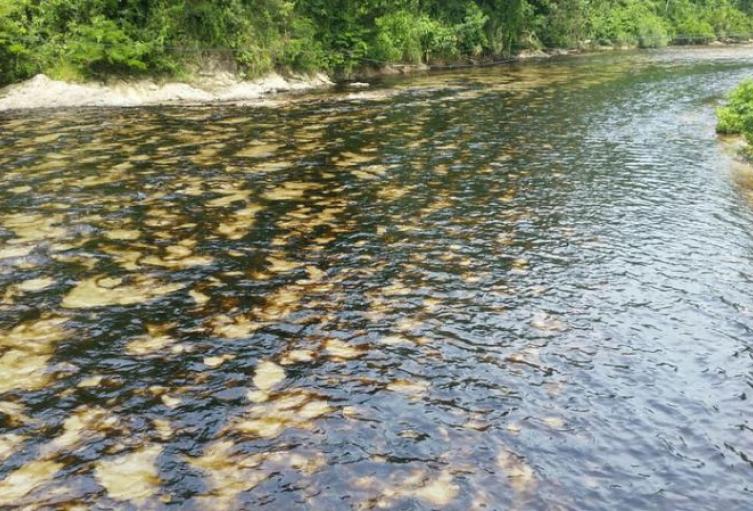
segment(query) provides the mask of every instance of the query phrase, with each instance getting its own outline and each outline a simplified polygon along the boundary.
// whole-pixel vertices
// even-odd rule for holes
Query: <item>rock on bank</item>
[[[298,76],[287,78],[277,74],[271,74],[257,80],[241,81],[229,73],[219,73],[198,80],[194,83],[169,83],[159,84],[153,81],[125,81],[108,84],[91,82],[79,84],[53,80],[41,74],[24,82],[12,85],[0,90],[0,111],[18,109],[97,106],[102,107],[125,107],[179,103],[202,103],[253,100],[272,93],[302,91],[329,86],[333,84],[326,75]]]

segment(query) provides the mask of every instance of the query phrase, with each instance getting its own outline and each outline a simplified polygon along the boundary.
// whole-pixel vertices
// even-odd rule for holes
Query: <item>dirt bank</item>
[[[176,104],[201,104],[227,102],[250,105],[274,105],[292,100],[289,98],[270,98],[273,94],[326,88],[334,85],[333,81],[323,73],[307,76],[302,75],[286,77],[276,73],[254,80],[242,80],[222,66],[211,66],[202,73],[198,68],[193,74],[194,78],[187,82],[158,82],[153,80],[74,83],[55,80],[40,74],[26,81],[0,89],[0,111],[27,109],[71,107],[127,107]],[[368,88],[368,82],[388,75],[409,74],[469,67],[490,66],[514,62],[534,61],[548,58],[617,50],[633,50],[637,47],[613,47],[585,44],[580,49],[564,49],[524,50],[508,58],[428,65],[391,64],[378,67],[365,67],[348,78],[352,89]],[[686,47],[695,49],[712,48],[719,46],[749,46],[748,43],[725,43],[718,42],[704,46]],[[369,96],[368,92],[360,94]]]
[[[324,73],[308,76],[284,77],[275,73],[250,81],[240,79],[231,71],[223,70],[222,66],[215,66],[211,71],[203,74],[195,69],[191,81],[161,83],[153,80],[71,83],[52,79],[42,74],[23,82],[0,89],[0,111],[27,109],[73,107],[129,107],[155,105],[211,103],[215,102],[262,103],[262,99],[276,93],[303,91],[333,86],[333,82]],[[350,81],[370,80],[388,75],[405,74],[434,70],[499,64],[503,61],[483,61],[430,66],[424,65],[393,64],[372,68],[364,68],[350,77]],[[523,61],[571,54],[569,50],[521,51],[505,61]]]
[[[203,103],[253,100],[277,92],[302,91],[334,85],[326,75],[298,76],[287,78],[277,74],[270,74],[260,79],[249,81],[239,80],[229,73],[219,73],[203,77],[189,84],[180,82],[160,83],[149,80],[130,82],[122,81],[105,84],[93,82],[79,84],[53,80],[43,74],[0,90],[0,111],[20,109],[96,106],[105,107],[121,107],[185,103]]]

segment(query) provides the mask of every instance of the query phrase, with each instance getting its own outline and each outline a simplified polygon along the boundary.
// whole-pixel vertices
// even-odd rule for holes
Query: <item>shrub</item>
[[[725,134],[736,134],[745,133],[749,139],[753,132],[753,80],[746,80],[730,93],[727,104],[717,110],[718,121],[717,128],[717,132]]]
[[[676,23],[675,28],[676,34],[674,42],[686,44],[706,44],[716,39],[713,27],[705,20],[695,17],[686,17]]]
[[[27,78],[37,71],[37,67],[34,57],[34,52],[28,41],[29,33],[23,22],[20,3],[14,0],[0,0],[0,86]]]
[[[662,19],[653,14],[647,14],[636,22],[636,29],[638,45],[642,48],[657,48],[666,46],[669,41],[669,34]]]
[[[310,20],[303,18],[298,19],[294,19],[291,24],[291,30],[287,37],[283,40],[282,49],[282,55],[278,63],[285,67],[296,70],[300,70],[309,72],[321,70],[326,66],[326,53],[321,43],[316,40],[316,27]]]
[[[478,9],[470,9],[461,23],[454,25],[445,24],[426,15],[419,15],[406,11],[400,11],[382,16],[376,20],[377,32],[372,45],[371,57],[378,62],[406,62],[413,63],[428,62],[439,59],[454,59],[461,55],[477,55],[481,53],[486,44],[486,35],[484,31],[486,16]]]
[[[636,45],[644,48],[663,47],[669,42],[669,35],[666,21],[656,13],[653,6],[649,3],[641,1],[631,0],[631,1],[614,5],[604,3],[600,9],[591,15],[591,28],[594,38],[601,43],[620,45]]]
[[[421,62],[424,52],[424,48],[422,44],[427,27],[426,20],[407,11],[401,10],[380,17],[375,20],[376,34],[371,55],[375,60],[387,62],[402,61],[414,63]]]
[[[427,63],[434,59],[450,59],[457,58],[459,54],[457,35],[454,27],[448,25],[432,19],[427,16],[423,16],[418,23]]]
[[[116,73],[123,73],[128,74],[146,71],[148,67],[147,61],[151,49],[147,43],[133,40],[113,21],[97,15],[87,24],[83,24],[72,27],[71,34],[66,46],[65,54],[68,62],[81,70],[84,74],[101,75]]]
[[[487,45],[487,36],[485,31],[485,27],[489,18],[475,2],[469,2],[466,7],[466,12],[463,21],[454,28],[456,34],[458,45],[458,49],[461,53],[474,56],[481,54],[483,50]]]
[[[742,12],[729,5],[724,5],[716,9],[710,11],[708,17],[708,21],[712,27],[716,35],[721,38],[747,38],[750,34],[753,27],[749,18]]]

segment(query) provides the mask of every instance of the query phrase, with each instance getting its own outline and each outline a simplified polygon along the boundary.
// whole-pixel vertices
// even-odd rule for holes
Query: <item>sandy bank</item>
[[[299,92],[330,87],[335,84],[327,75],[320,73],[314,75],[285,77],[275,72],[257,80],[241,80],[233,73],[215,68],[187,82],[157,82],[153,80],[74,83],[55,80],[41,74],[23,82],[0,89],[0,111],[48,108],[75,107],[128,107],[177,104],[192,105],[230,102],[241,105],[274,106],[291,101],[292,96],[273,98],[274,93]],[[638,47],[620,46],[622,47],[585,45],[578,49],[564,49],[524,50],[508,58],[430,65],[389,64],[381,67],[365,68],[348,78],[348,89],[367,89],[371,81],[389,75],[402,75],[474,67],[483,67],[515,62],[538,61],[544,59],[619,50],[634,50]],[[718,47],[753,47],[752,43],[730,43],[716,42],[705,46],[683,46],[678,48],[712,51]],[[356,95],[367,97],[373,94],[367,91]]]
[[[239,80],[229,73],[219,73],[198,79],[195,83],[159,83],[149,80],[130,82],[122,81],[105,84],[93,82],[79,84],[53,80],[43,74],[0,90],[0,111],[20,109],[73,107],[125,107],[182,103],[203,103],[254,100],[273,93],[303,91],[334,85],[325,74],[287,78],[277,74],[270,74],[260,79],[249,81]]]
[[[739,189],[749,202],[753,203],[753,163],[750,158],[746,153],[751,148],[742,135],[718,135],[719,142],[723,151],[730,161],[730,174]]]
[[[241,80],[229,71],[213,71],[188,82],[174,82],[160,83],[153,80],[72,83],[51,79],[42,73],[26,81],[0,89],[0,111],[28,109],[72,107],[128,107],[176,104],[201,104],[223,102],[266,104],[271,94],[301,91],[330,87],[334,84],[327,75],[321,73],[309,76],[284,77],[276,73],[251,81]],[[459,65],[423,65],[392,64],[379,68],[365,68],[351,78],[357,81],[349,85],[362,85],[357,80],[369,80],[387,75],[408,74],[433,70],[496,64],[501,61],[491,61]],[[533,60],[571,54],[573,51],[555,49],[546,51],[536,50],[523,51],[505,61]]]

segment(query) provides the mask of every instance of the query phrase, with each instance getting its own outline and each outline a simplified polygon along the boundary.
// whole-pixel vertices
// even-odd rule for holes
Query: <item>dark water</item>
[[[753,216],[714,132],[714,108],[727,90],[753,72],[751,49],[681,50],[586,57],[513,68],[501,67],[402,79],[367,92],[321,95],[271,108],[220,107],[30,112],[0,116],[0,505],[33,509],[573,509],[746,509],[753,501]]]

